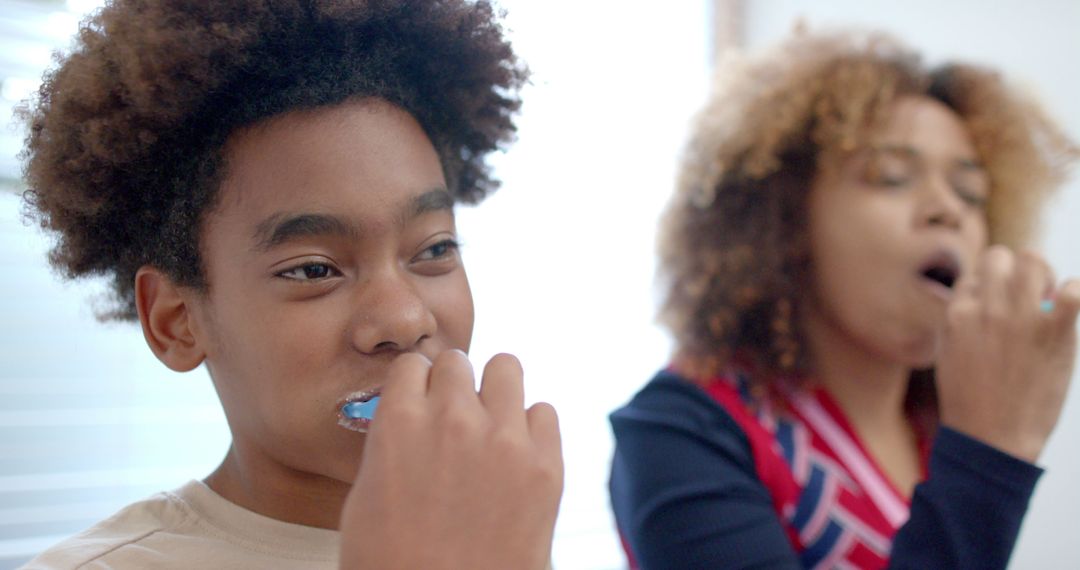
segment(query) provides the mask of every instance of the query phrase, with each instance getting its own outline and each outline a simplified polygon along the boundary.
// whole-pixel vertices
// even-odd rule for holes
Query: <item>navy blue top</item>
[[[609,416],[616,440],[610,483],[611,502],[619,529],[642,569],[739,568],[801,568],[774,508],[768,491],[756,475],[749,440],[730,415],[701,388],[670,373],[661,372],[626,405]],[[894,536],[889,568],[1005,568],[1041,469],[947,427],[941,427],[933,443],[929,461],[930,478],[916,486],[911,502],[910,518]]]

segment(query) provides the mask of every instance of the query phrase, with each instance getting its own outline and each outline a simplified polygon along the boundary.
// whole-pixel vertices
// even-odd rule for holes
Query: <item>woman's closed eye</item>
[[[952,175],[951,183],[957,196],[967,204],[976,208],[984,208],[987,204],[990,192],[989,188],[990,184],[988,175],[980,168],[972,168],[968,167]]]
[[[318,262],[307,262],[277,273],[276,275],[285,279],[304,282],[315,282],[342,275],[340,271],[328,263]]]
[[[983,190],[974,190],[970,188],[962,186],[955,186],[954,190],[959,198],[966,204],[975,208],[981,209],[986,207],[988,199]]]
[[[885,155],[876,157],[867,165],[864,175],[867,182],[876,186],[891,187],[902,186],[910,182],[912,175],[912,166],[906,158]]]
[[[875,182],[879,185],[887,187],[897,187],[905,185],[909,182],[910,177],[902,174],[886,174],[879,177]]]

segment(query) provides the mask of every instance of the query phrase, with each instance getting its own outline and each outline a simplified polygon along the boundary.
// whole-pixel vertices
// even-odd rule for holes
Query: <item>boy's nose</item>
[[[356,350],[369,354],[385,352],[401,352],[415,349],[421,342],[435,334],[437,326],[435,317],[413,284],[406,277],[396,274],[374,278],[362,287],[355,310],[351,340]]]

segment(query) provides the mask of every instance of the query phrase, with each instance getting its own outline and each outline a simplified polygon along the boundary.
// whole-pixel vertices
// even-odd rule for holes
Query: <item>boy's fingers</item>
[[[420,398],[424,397],[428,390],[429,375],[432,364],[424,355],[417,353],[406,353],[394,359],[388,371],[386,385],[382,387],[381,394],[384,402],[389,401]]]
[[[480,399],[496,422],[524,428],[525,424],[524,403],[523,370],[518,358],[508,354],[498,354],[489,361],[484,369],[480,393]]]
[[[476,402],[476,395],[474,375],[471,363],[463,351],[454,349],[446,351],[438,355],[432,364],[428,389],[428,396],[450,406],[467,405],[471,402]]]
[[[533,405],[525,413],[531,438],[541,455],[545,457],[558,457],[560,462],[562,457],[561,437],[557,412],[549,403],[541,402]]]

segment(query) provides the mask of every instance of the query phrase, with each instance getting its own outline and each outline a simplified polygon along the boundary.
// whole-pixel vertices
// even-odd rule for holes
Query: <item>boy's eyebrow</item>
[[[356,225],[341,217],[332,214],[310,213],[289,214],[279,213],[271,216],[259,223],[254,233],[255,251],[267,251],[281,244],[299,237],[327,235],[343,236],[352,239],[358,239],[362,230]],[[413,218],[430,212],[451,209],[454,204],[454,199],[447,189],[440,188],[426,192],[415,197],[402,212],[397,221],[403,225]]]
[[[327,214],[305,213],[292,215],[286,214],[274,214],[257,225],[254,235],[256,251],[267,251],[285,242],[301,237],[310,236],[331,235],[356,237],[359,229],[337,216]]]
[[[405,212],[400,221],[403,223],[411,219],[429,212],[452,209],[454,205],[454,198],[446,188],[438,188],[426,192],[414,198],[409,209]]]

